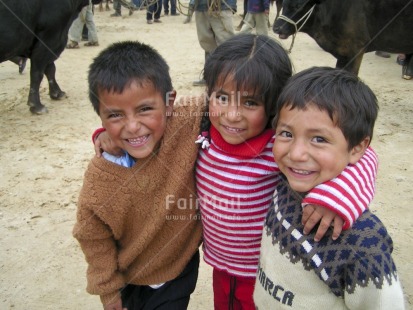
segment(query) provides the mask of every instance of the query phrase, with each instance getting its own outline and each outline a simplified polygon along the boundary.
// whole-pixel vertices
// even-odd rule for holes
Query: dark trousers
[[[171,14],[176,14],[176,0],[164,0],[164,10],[165,14],[169,14],[169,1],[171,4]]]
[[[153,289],[149,286],[128,285],[121,290],[123,308],[124,306],[129,310],[182,310],[187,309],[191,293],[194,291],[198,277],[199,261],[199,251],[193,257],[180,275],[176,278],[165,283],[164,285],[157,289]]]
[[[152,20],[153,15],[154,17],[154,19],[159,19],[162,9],[162,0],[158,0],[157,2],[151,5],[147,8],[147,20]]]

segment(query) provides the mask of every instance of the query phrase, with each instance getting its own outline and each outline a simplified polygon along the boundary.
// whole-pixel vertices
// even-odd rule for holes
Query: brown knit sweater
[[[201,222],[196,203],[196,195],[194,175],[194,167],[199,146],[195,142],[199,131],[202,110],[201,98],[193,98],[190,102],[180,102],[180,106],[175,105],[173,115],[168,118],[166,131],[157,154],[140,160],[131,168],[126,168],[97,157],[93,158],[87,169],[78,203],[77,220],[73,232],[74,237],[78,240],[88,262],[87,279],[87,292],[99,295],[103,304],[110,304],[120,297],[119,291],[125,284],[148,285],[161,283],[177,278],[199,247],[201,240]]]

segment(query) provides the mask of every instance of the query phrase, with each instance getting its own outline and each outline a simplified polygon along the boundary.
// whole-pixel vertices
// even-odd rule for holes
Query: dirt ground
[[[84,171],[89,160],[94,154],[91,141],[91,134],[100,123],[88,100],[86,78],[89,65],[98,52],[113,42],[124,40],[140,40],[153,46],[165,57],[170,66],[175,89],[179,95],[199,95],[204,89],[192,87],[192,81],[198,78],[203,65],[204,54],[197,41],[195,23],[183,24],[184,16],[161,18],[162,24],[146,24],[144,11],[136,12],[130,17],[123,8],[124,18],[109,18],[110,12],[96,12],[95,19],[100,43],[100,47],[85,47],[75,50],[65,50],[56,63],[58,83],[67,94],[67,99],[56,102],[49,100],[46,80],[41,85],[41,101],[49,108],[49,114],[40,116],[32,116],[26,104],[29,87],[29,63],[24,74],[19,75],[17,66],[10,62],[0,64],[0,258],[0,309],[101,309],[99,298],[85,293],[85,274],[86,264],[82,253],[71,233],[75,220],[76,203]],[[407,308],[413,303],[413,275],[412,214],[409,206],[413,201],[412,183],[413,125],[413,81],[401,80],[401,67],[395,63],[396,54],[389,59],[380,58],[371,53],[365,55],[359,76],[375,91],[379,99],[380,112],[372,145],[379,155],[380,163],[376,196],[371,208],[385,223],[394,241],[394,256],[405,292]],[[335,66],[335,58],[321,50],[311,38],[304,34],[298,34],[291,57],[296,71],[315,65]],[[211,268],[202,262],[197,288],[191,300],[189,309],[212,309]],[[234,25],[239,24],[240,16],[234,15]],[[290,39],[282,43],[288,48]]]

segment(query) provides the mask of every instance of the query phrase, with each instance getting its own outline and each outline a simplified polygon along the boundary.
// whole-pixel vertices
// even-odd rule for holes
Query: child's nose
[[[289,153],[290,159],[296,161],[306,161],[308,158],[308,149],[306,143],[301,141],[294,141],[291,145]]]
[[[241,119],[241,110],[237,104],[232,102],[228,104],[227,109],[226,116],[228,120],[233,121],[237,121]]]
[[[127,120],[125,126],[128,131],[133,133],[138,131],[140,129],[141,125],[138,119],[134,118]]]

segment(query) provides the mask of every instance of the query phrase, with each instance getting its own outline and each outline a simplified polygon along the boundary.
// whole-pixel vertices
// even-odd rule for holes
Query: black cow
[[[296,33],[297,29],[310,35],[318,44],[321,48],[330,53],[337,59],[336,67],[345,69],[358,75],[364,53],[378,50],[393,53],[402,53],[409,54],[413,53],[413,1],[408,0],[283,0],[282,15],[274,22],[273,31],[278,34],[280,38],[284,39]],[[409,66],[413,66],[412,59]]]
[[[46,75],[49,85],[49,94],[52,99],[60,99],[66,95],[60,88],[55,79],[55,74],[56,68],[54,62],[59,56],[64,49],[67,42],[68,30],[72,22],[77,16],[81,9],[90,2],[87,0],[0,0],[0,62],[12,59],[17,56],[21,57],[30,58],[31,62],[30,73],[30,90],[28,98],[28,104],[32,113],[39,114],[47,113],[47,108],[41,103],[39,93],[39,87],[44,75]]]

